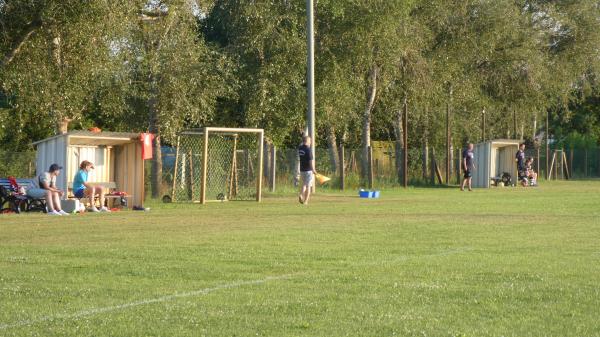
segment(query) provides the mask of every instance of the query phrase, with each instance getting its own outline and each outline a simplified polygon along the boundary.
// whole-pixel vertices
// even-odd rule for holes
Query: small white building
[[[498,140],[493,140],[482,143],[476,144],[474,148],[475,163],[476,167],[473,173],[472,183],[473,187],[488,188],[492,185],[492,178],[499,177],[505,172],[511,175],[513,182],[518,182],[518,172],[515,157],[521,143],[517,140],[500,139]]]
[[[142,144],[139,133],[72,131],[32,143],[37,149],[36,169],[37,175],[47,170],[54,163],[58,164],[64,168],[57,180],[57,187],[65,191],[73,186],[68,186],[73,180],[81,162],[86,159],[94,164],[95,168],[89,175],[89,181],[101,183],[115,182],[118,191],[123,191],[132,196],[128,207],[143,204],[144,196],[144,161],[142,157]]]

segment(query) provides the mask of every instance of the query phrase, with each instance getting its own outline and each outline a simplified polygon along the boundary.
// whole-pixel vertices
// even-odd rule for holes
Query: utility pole
[[[314,83],[315,85],[314,76],[314,0],[306,0],[307,14],[307,43],[308,47],[307,66],[307,99],[308,103],[307,110],[307,131],[312,141],[311,149],[316,166],[316,152],[315,123],[315,100]],[[315,189],[315,185],[313,183],[313,193]]]

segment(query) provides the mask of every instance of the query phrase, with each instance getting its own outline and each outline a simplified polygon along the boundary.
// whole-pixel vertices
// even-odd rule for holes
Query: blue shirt
[[[73,185],[73,192],[76,192],[81,190],[85,190],[86,187],[85,187],[84,183],[87,182],[88,177],[88,173],[84,170],[78,170],[74,178]]]

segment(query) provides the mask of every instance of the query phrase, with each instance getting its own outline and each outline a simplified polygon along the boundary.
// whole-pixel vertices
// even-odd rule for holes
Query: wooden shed
[[[89,173],[89,182],[114,182],[118,190],[126,192],[133,197],[128,206],[142,205],[144,200],[144,161],[142,157],[142,144],[139,133],[134,133],[75,131],[65,133],[32,143],[37,148],[36,167],[37,175],[47,170],[52,163],[56,163],[64,167],[57,181],[58,188],[65,190],[72,187],[67,185],[72,182],[81,162],[85,160],[91,161],[96,167]]]
[[[518,174],[515,156],[519,148],[519,140],[499,139],[476,144],[474,148],[475,163],[476,167],[474,172],[472,181],[473,187],[490,188],[492,178],[499,177],[505,172],[509,173],[514,181],[518,181]]]

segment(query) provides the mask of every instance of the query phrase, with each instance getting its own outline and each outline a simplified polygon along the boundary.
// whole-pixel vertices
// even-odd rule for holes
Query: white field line
[[[263,279],[250,281],[242,281],[219,285],[211,288],[206,288],[194,291],[182,293],[177,293],[156,298],[143,300],[107,307],[93,308],[70,314],[62,314],[58,315],[41,317],[36,319],[26,320],[5,324],[0,324],[0,330],[4,330],[12,328],[16,328],[35,324],[48,321],[68,319],[76,319],[88,316],[92,316],[98,314],[116,311],[149,304],[165,302],[181,298],[194,297],[208,294],[217,291],[227,289],[236,288],[248,285],[257,285],[266,283],[272,281],[288,279],[295,275],[285,275],[269,277]]]
[[[169,301],[180,298],[194,297],[208,294],[215,291],[240,287],[247,285],[256,285],[278,280],[288,279],[296,275],[288,274],[289,275],[274,276],[259,280],[247,281],[242,281],[220,285],[211,288],[207,288],[190,292],[179,293],[151,299],[142,300],[114,306],[88,309],[71,314],[64,314],[51,316],[47,316],[36,319],[19,321],[14,323],[0,324],[0,330],[22,327],[48,321],[68,319],[77,319],[83,317],[145,305]],[[393,264],[415,259],[440,257],[462,253],[472,250],[470,246],[423,255],[403,256],[394,259],[373,261],[365,263],[351,264],[354,266],[363,266],[385,264]]]

